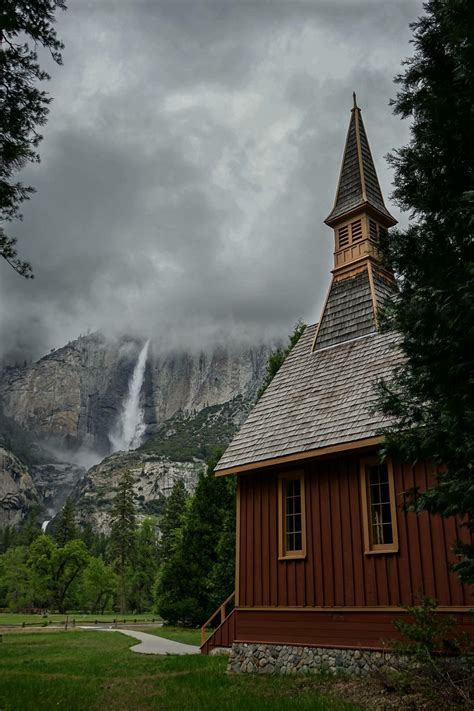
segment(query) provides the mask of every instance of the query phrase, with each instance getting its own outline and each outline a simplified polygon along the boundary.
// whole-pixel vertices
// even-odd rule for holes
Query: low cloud
[[[193,348],[227,338],[258,340],[284,335],[298,317],[315,321],[328,284],[332,255],[332,232],[322,223],[332,206],[354,88],[358,94],[385,196],[389,196],[391,176],[382,158],[387,151],[406,142],[408,127],[393,116],[387,102],[395,92],[391,79],[400,69],[400,60],[410,52],[408,23],[420,13],[420,3],[412,0],[389,3],[365,1],[293,1],[137,2],[78,2],[59,18],[58,30],[65,43],[64,67],[52,69],[53,79],[47,88],[55,98],[41,148],[42,164],[25,169],[23,178],[38,189],[24,210],[24,221],[9,227],[18,238],[21,257],[31,259],[37,278],[28,284],[1,264],[0,299],[1,354],[5,360],[36,357],[90,329],[152,338],[169,346]]]

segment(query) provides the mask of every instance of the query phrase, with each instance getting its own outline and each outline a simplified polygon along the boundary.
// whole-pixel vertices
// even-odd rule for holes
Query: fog
[[[24,222],[9,225],[9,233],[17,237],[21,257],[31,260],[36,277],[31,283],[19,278],[5,263],[0,265],[0,356],[6,361],[37,357],[88,330],[150,338],[173,347],[196,348],[227,339],[258,341],[284,336],[299,317],[314,323],[327,288],[332,257],[332,231],[322,223],[332,207],[353,94],[356,90],[386,201],[391,193],[391,175],[383,156],[408,140],[408,125],[392,115],[388,102],[396,90],[392,82],[403,58],[411,53],[409,24],[420,12],[421,3],[413,0],[384,1],[375,0],[249,1],[80,0],[59,16],[58,33],[65,43],[63,68],[44,60],[53,78],[46,88],[54,98],[40,151],[42,163],[27,168],[21,177],[38,190],[24,209]]]

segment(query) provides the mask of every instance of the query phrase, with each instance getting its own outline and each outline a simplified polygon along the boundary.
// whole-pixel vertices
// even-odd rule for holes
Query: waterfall
[[[141,405],[140,398],[144,377],[149,345],[150,341],[148,339],[140,352],[130,381],[127,395],[122,406],[122,410],[114,431],[109,434],[109,438],[112,452],[121,451],[128,451],[136,448],[140,446],[145,431],[144,416],[144,411]]]

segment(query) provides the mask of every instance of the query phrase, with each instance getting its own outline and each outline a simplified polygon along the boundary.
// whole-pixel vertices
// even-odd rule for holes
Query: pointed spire
[[[377,176],[362,118],[360,109],[357,104],[356,94],[353,92],[353,106],[346,141],[336,197],[333,209],[325,221],[329,226],[333,226],[339,220],[359,208],[371,207],[388,226],[396,224],[396,221],[386,208]]]

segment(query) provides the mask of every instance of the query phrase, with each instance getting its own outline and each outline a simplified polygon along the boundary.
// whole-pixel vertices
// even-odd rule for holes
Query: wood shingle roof
[[[398,335],[391,333],[374,332],[318,351],[311,350],[317,326],[308,327],[220,460],[216,470],[224,474],[226,469],[376,436],[380,427],[386,424],[386,420],[374,407],[376,399],[376,382],[382,378],[389,378],[395,367],[401,363],[402,357],[397,345]]]

